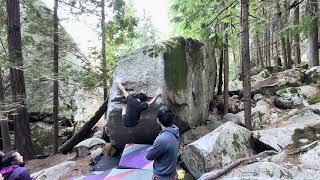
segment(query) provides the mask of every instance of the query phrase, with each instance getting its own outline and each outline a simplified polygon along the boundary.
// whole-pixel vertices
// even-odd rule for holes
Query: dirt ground
[[[37,159],[31,160],[26,162],[26,166],[30,171],[32,173],[51,167],[66,161],[76,161],[77,165],[76,169],[70,171],[67,175],[60,178],[61,180],[65,180],[72,176],[79,176],[84,175],[88,173],[90,168],[89,164],[90,162],[90,156],[85,157],[83,158],[75,159],[75,153],[71,153],[69,154],[59,154],[52,156],[49,157],[45,159]]]

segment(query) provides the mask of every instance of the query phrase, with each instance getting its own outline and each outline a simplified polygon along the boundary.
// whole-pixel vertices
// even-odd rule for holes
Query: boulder
[[[92,151],[96,149],[105,145],[107,143],[103,140],[98,138],[93,137],[88,139],[87,139],[81,142],[74,147],[74,151],[76,152],[77,157],[83,157],[87,155]]]
[[[107,133],[113,145],[122,147],[127,143],[152,143],[154,139],[160,130],[156,123],[154,114],[156,114],[160,104],[166,104],[175,114],[175,122],[182,132],[199,125],[205,124],[208,117],[210,101],[212,102],[216,78],[216,64],[214,56],[212,54],[212,48],[208,42],[201,42],[194,39],[174,38],[162,43],[143,47],[119,59],[118,64],[112,75],[113,81],[122,83],[129,93],[137,93],[141,92],[151,96],[156,95],[157,90],[161,90],[162,96],[157,100],[157,104],[147,111],[143,112],[138,126],[131,128],[125,128],[122,123],[121,118],[121,112],[123,96],[117,87],[115,83],[113,83],[110,90],[107,114],[108,120],[107,129]]]
[[[253,151],[250,145],[251,131],[232,122],[227,122],[216,129],[210,133],[206,135],[194,142],[186,146],[183,152],[181,157],[186,166],[191,173],[194,177],[199,178],[203,174],[212,170],[222,168],[230,164],[237,159],[246,157],[252,155]]]
[[[252,93],[255,94],[270,95],[274,95],[277,90],[288,87],[295,87],[300,86],[303,84],[304,74],[306,70],[302,68],[294,68],[296,69],[291,69],[276,73],[271,75],[271,76],[266,79],[252,83]]]
[[[269,123],[269,119],[271,115],[271,105],[267,102],[263,100],[261,100],[257,102],[255,107],[251,109],[252,121],[252,125],[253,129],[258,129],[262,128],[262,126],[267,124]],[[240,117],[241,117],[240,121],[243,126],[245,124],[244,117],[244,111],[243,111],[236,114]]]
[[[253,137],[259,141],[278,151],[279,151],[295,141],[295,143],[300,142],[298,137],[295,136],[299,135],[294,133],[299,133],[299,131],[295,131],[300,128],[302,129],[307,127],[307,126],[320,124],[320,116],[309,109],[305,109],[298,112],[287,120],[278,126],[280,127],[258,130],[253,132]]]
[[[197,140],[205,135],[209,133],[223,124],[222,122],[218,121],[213,121],[209,123],[208,124],[203,126],[199,126],[195,128],[193,128],[182,134],[181,139],[181,143],[182,145],[186,145],[191,143]]]
[[[290,169],[272,162],[255,162],[257,163],[250,164],[239,168],[235,170],[226,176],[225,175],[222,179],[273,179],[291,179],[295,176],[294,175],[296,172]]]
[[[316,66],[311,68],[305,72],[305,79],[306,83],[309,83],[320,84],[320,66]]]
[[[292,87],[286,88],[279,90],[276,92],[277,96],[275,99],[275,105],[280,108],[285,109],[290,109],[300,107],[306,105],[306,98],[311,105],[314,97],[316,98],[320,96],[318,96],[319,91],[318,87],[309,85],[304,85],[306,86],[296,87]]]
[[[227,121],[233,122],[240,125],[244,126],[244,117],[238,114],[227,113],[227,114],[222,117],[222,122],[229,122]]]
[[[64,176],[70,172],[71,171],[75,169],[77,164],[76,163],[75,161],[67,161],[60,164],[54,166],[47,169],[42,170],[31,174],[31,177],[37,177],[37,179],[54,180],[60,179],[59,178]]]
[[[318,144],[316,146],[312,148],[308,151],[300,156],[300,160],[305,168],[316,170],[320,171],[320,163],[319,165],[320,159],[320,143],[316,143]]]
[[[93,137],[100,138],[100,139],[103,138],[103,130],[98,130],[100,131],[95,132],[93,136]]]

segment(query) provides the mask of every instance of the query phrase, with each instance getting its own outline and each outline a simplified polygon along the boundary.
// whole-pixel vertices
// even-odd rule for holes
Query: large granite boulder
[[[149,96],[154,96],[159,89],[162,93],[161,98],[157,99],[157,104],[147,111],[143,112],[139,123],[136,127],[130,128],[126,128],[122,125],[121,116],[121,110],[123,97],[115,83],[111,85],[107,114],[108,119],[107,128],[107,132],[113,145],[122,146],[127,143],[152,143],[160,129],[156,122],[155,116],[160,104],[165,104],[171,108],[175,114],[175,122],[179,127],[181,131],[185,131],[190,128],[206,123],[208,116],[210,102],[212,101],[216,75],[216,66],[214,57],[212,54],[212,48],[209,43],[195,40],[178,37],[159,44],[143,47],[119,59],[117,67],[114,71],[113,76],[113,82],[120,82],[131,93],[141,92],[145,93]]]
[[[280,124],[276,127],[259,130],[253,132],[253,137],[259,141],[278,151],[282,150],[287,146],[293,143],[298,144],[304,144],[309,142],[308,138],[310,138],[310,132],[313,134],[313,131],[306,132],[306,136],[303,136],[304,132],[304,129],[308,131],[307,127],[309,126],[316,125],[320,124],[320,115],[316,113],[311,109],[304,109],[299,111],[294,115],[285,121]],[[298,129],[302,129],[301,131]]]
[[[311,68],[305,72],[305,79],[306,83],[311,83],[320,84],[320,66],[316,66]]]
[[[312,104],[313,100],[313,99],[317,99],[319,97],[318,92],[319,94],[319,89],[317,86],[305,85],[306,86],[296,87],[292,87],[286,88],[279,90],[276,92],[277,96],[275,99],[275,105],[280,108],[284,109],[288,109],[297,108],[306,105],[307,102],[311,104]]]
[[[239,158],[243,158],[252,155],[253,151],[250,145],[251,131],[232,122],[227,122],[216,129],[210,133],[206,135],[194,142],[186,146],[185,150],[182,153],[182,160],[185,164],[188,169],[194,177],[199,178],[201,175],[214,169],[219,169],[224,167],[230,164]]]
[[[319,165],[320,159],[320,143],[316,143],[318,144],[315,144],[315,147],[311,147],[310,150],[303,154],[300,158],[300,160],[303,164],[305,168],[307,168],[320,171],[320,163]],[[320,136],[320,133],[317,135]]]

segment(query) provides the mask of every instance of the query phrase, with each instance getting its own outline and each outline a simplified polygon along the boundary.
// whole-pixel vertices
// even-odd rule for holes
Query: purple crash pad
[[[149,170],[153,170],[153,161],[150,161],[145,158],[146,154],[146,150],[150,147],[150,145],[138,144],[127,144],[126,147],[125,147],[120,160],[119,166],[123,168],[145,169]]]
[[[153,171],[149,170],[141,169],[112,169],[112,171],[103,179],[106,180],[151,180],[153,175]]]

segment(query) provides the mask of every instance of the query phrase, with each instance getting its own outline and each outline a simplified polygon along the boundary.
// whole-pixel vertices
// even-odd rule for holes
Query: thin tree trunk
[[[10,134],[9,130],[8,121],[3,111],[4,111],[5,94],[3,81],[2,72],[1,66],[0,68],[0,119],[1,117],[0,121],[1,131],[2,139],[3,149],[4,153],[11,151],[12,148],[11,143]]]
[[[278,10],[277,14],[279,14],[278,20],[279,22],[279,26],[280,38],[281,43],[282,55],[284,69],[288,69],[288,62],[286,46],[286,41],[285,36],[283,32],[280,32],[283,29],[284,25],[283,18],[281,11],[280,3],[281,2],[277,1],[277,12]]]
[[[103,81],[104,95],[104,100],[106,100],[108,96],[108,79],[106,59],[106,43],[105,26],[105,0],[101,0],[101,27],[102,45],[102,64],[101,62],[102,68]]]
[[[271,54],[270,39],[270,24],[268,23],[266,35],[266,50],[267,62],[267,66],[271,66]]]
[[[223,77],[223,51],[222,49],[220,53],[219,64],[219,77],[218,81],[219,79],[218,86],[218,90],[217,94],[220,95],[222,95]]]
[[[26,101],[25,85],[24,78],[23,65],[21,39],[20,13],[19,0],[6,0],[7,12],[8,22],[7,20],[8,32],[8,45],[10,61],[12,65],[10,69],[10,75],[11,87],[13,98],[13,102],[16,104],[14,116],[13,115],[14,123],[15,146],[20,153],[27,159],[31,159],[34,155],[34,150],[32,144],[29,122],[29,117],[26,106],[25,99]]]
[[[302,63],[301,62],[301,58],[300,43],[300,35],[299,30],[296,30],[299,28],[295,28],[294,43],[295,59],[295,63],[298,64]],[[299,5],[297,5],[294,11],[294,15],[293,24],[296,26],[300,25],[299,24],[299,18],[300,10]]]
[[[260,42],[260,38],[258,35],[257,39],[257,43],[258,47],[259,57],[260,67],[264,67],[264,62],[263,64],[264,60],[263,55],[262,50],[263,52]]]
[[[291,46],[291,35],[289,31],[287,32],[286,33],[286,44],[287,60],[287,64],[288,62],[287,66],[289,70],[290,69],[292,68],[292,64],[293,64],[291,52],[292,52],[291,49],[292,49]],[[290,16],[286,13],[283,14],[285,14],[284,19],[285,17],[285,25],[286,25],[290,24],[289,19]],[[285,6],[287,10],[288,9],[290,5],[288,1],[289,0],[286,0],[285,2]]]
[[[59,40],[58,33],[58,20],[59,22],[57,11],[58,13],[58,0],[54,0],[54,52],[53,50],[54,58],[54,75],[53,98],[53,138],[54,142],[53,147],[53,154],[56,154],[58,150],[59,145],[58,140],[58,124],[59,106],[59,93],[58,76],[59,64],[58,60],[59,56],[59,45],[58,38]]]
[[[248,20],[249,8],[248,0],[240,0],[241,6],[241,17],[240,15],[241,29],[240,41],[241,43],[241,61],[243,65],[243,84],[244,104],[244,109],[245,125],[247,129],[252,130],[251,117],[251,83],[250,68],[251,70],[250,61],[249,38],[249,24]]]
[[[224,56],[223,54],[224,64],[224,112],[222,113],[227,114],[228,112],[228,106],[229,92],[228,88],[229,82],[229,61],[228,48],[227,46],[224,50]],[[228,44],[228,35],[226,32],[225,37],[225,43]],[[225,29],[229,28],[228,27],[228,25],[226,22],[225,24]]]
[[[318,0],[308,0],[307,3],[307,7],[306,12],[308,17],[312,18],[311,20],[310,29],[308,34],[309,48],[309,68],[320,65],[319,64],[319,58],[318,39]]]

